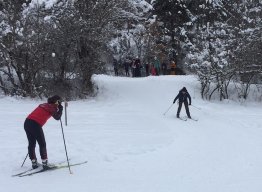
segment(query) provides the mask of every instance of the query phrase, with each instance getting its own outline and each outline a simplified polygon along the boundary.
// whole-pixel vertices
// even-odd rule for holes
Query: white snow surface
[[[87,164],[71,167],[73,174],[69,174],[69,169],[50,171],[26,177],[11,177],[11,175],[31,168],[30,160],[26,160],[25,165],[21,168],[22,163],[27,153],[27,139],[23,128],[23,124],[26,117],[35,107],[44,101],[25,99],[18,99],[1,96],[0,101],[1,108],[0,115],[0,136],[1,140],[0,153],[0,175],[1,191],[12,192],[31,192],[35,191],[42,192],[50,191],[59,192],[85,191],[96,192],[262,192],[262,116],[261,103],[247,103],[243,105],[233,101],[221,102],[211,102],[202,100],[199,93],[200,84],[194,76],[166,76],[139,78],[114,77],[102,75],[93,76],[94,81],[98,86],[98,95],[94,98],[69,102],[68,111],[68,126],[63,125],[68,153],[72,163],[88,160]],[[43,128],[46,139],[49,159],[50,163],[66,160],[60,122],[51,118]],[[177,105],[172,103],[179,90],[184,86],[188,89],[194,106],[190,106],[191,116],[200,120],[197,121],[181,121],[175,117]],[[180,116],[185,116],[185,110],[183,106]],[[163,115],[170,106],[172,106],[167,113]],[[39,160],[38,147],[36,151]]]

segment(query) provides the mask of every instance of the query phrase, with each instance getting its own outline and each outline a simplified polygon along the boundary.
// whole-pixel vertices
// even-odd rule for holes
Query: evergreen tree
[[[153,14],[157,14],[157,21],[164,23],[162,25],[160,22],[160,27],[163,32],[164,32],[164,36],[168,36],[170,37],[169,46],[171,48],[173,55],[172,54],[173,59],[177,60],[177,62],[179,62],[183,59],[184,55],[184,53],[182,49],[182,45],[185,39],[185,34],[183,34],[184,30],[184,27],[186,23],[190,22],[190,15],[188,14],[186,0],[178,0],[166,1],[156,0],[153,4],[153,9],[154,7]]]

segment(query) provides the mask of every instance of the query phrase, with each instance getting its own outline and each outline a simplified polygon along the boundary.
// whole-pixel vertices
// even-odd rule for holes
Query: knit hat
[[[186,92],[187,92],[187,90],[184,86],[181,90],[181,91]]]
[[[57,95],[55,95],[53,96],[49,98],[48,98],[47,102],[50,104],[53,104],[60,100],[61,102],[61,97]]]

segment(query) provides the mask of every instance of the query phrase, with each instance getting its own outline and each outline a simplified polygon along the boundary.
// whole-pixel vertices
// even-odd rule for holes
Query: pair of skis
[[[62,164],[66,162],[60,162],[62,163],[58,163],[54,165],[48,169],[43,169],[41,164],[39,167],[40,168],[34,169],[32,168],[28,170],[12,175],[12,177],[18,177],[16,176],[20,177],[29,176],[40,173],[44,172],[49,171],[65,168],[68,168],[68,165],[64,165]],[[83,162],[76,163],[74,164],[70,164],[70,166],[76,166],[81,165],[87,163],[87,161],[83,161]]]

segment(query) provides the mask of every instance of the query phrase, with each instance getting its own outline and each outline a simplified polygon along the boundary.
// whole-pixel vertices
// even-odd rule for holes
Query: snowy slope
[[[88,160],[87,164],[72,168],[74,174],[70,175],[67,169],[58,170],[23,178],[11,177],[13,174],[29,168],[30,164],[29,160],[26,161],[24,168],[19,168],[26,154],[27,142],[23,127],[23,122],[27,114],[42,101],[35,101],[1,97],[0,102],[1,107],[0,132],[1,143],[0,150],[0,175],[1,189],[8,192],[25,191],[29,192],[34,191],[44,192],[48,191],[63,192],[80,191],[103,192],[222,192],[260,192],[262,188],[262,152],[262,117],[261,103],[241,105],[233,102],[208,102],[200,99],[198,81],[192,76],[167,76],[140,78],[111,77],[100,75],[93,78],[98,87],[98,94],[96,98],[86,100],[70,102],[68,110],[68,126],[64,125],[64,129],[68,152],[73,163]],[[44,127],[47,143],[49,162],[57,162],[66,159],[59,122],[51,119]],[[182,121],[175,118],[177,104],[173,105],[168,113],[164,117],[163,113],[168,109],[177,93],[185,85],[192,97],[192,105],[202,108],[200,110],[190,106],[191,115],[200,121]],[[184,108],[182,108],[181,116],[185,116]]]

